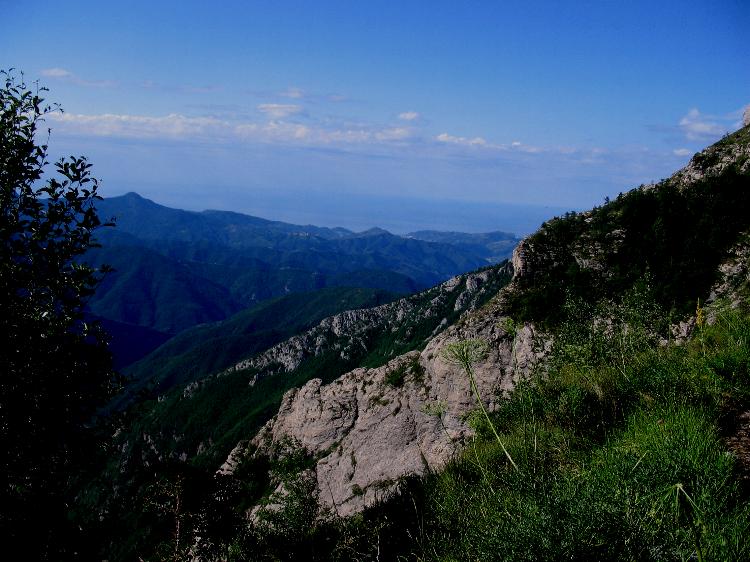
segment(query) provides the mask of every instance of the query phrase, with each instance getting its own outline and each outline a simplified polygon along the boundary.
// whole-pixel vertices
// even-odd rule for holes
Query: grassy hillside
[[[552,220],[523,244],[516,284],[502,305],[516,318],[546,326],[554,346],[536,372],[507,395],[487,420],[477,411],[468,417],[477,435],[446,468],[423,478],[404,478],[398,495],[348,520],[325,512],[312,532],[304,521],[316,510],[303,459],[297,458],[294,470],[283,472],[297,452],[282,453],[279,467],[270,469],[291,493],[285,498],[270,496],[281,505],[227,541],[237,561],[261,551],[261,558],[347,560],[355,551],[359,560],[400,559],[427,560],[747,560],[750,556],[750,502],[747,419],[750,414],[750,295],[747,281],[750,177],[748,165],[750,128],[742,129],[696,156],[687,170],[657,185],[635,190],[600,208]],[[723,275],[734,276],[727,299],[713,302],[707,310],[700,305]],[[691,314],[696,325],[690,338],[675,340],[671,325]],[[248,466],[246,478],[258,478],[265,468]],[[742,240],[730,267],[719,270]]]
[[[589,313],[577,313],[562,322],[556,347],[544,371],[518,388],[491,417],[517,468],[513,467],[486,422],[476,416],[477,438],[442,472],[402,482],[400,495],[353,518],[342,519],[328,512],[311,531],[306,518],[312,506],[300,472],[303,462],[285,478],[291,491],[281,510],[247,529],[240,525],[232,540],[230,560],[253,559],[254,553],[264,553],[259,559],[348,560],[354,550],[360,560],[660,560],[747,560],[750,555],[750,490],[741,484],[744,467],[728,452],[723,436],[732,432],[736,413],[750,409],[750,317],[747,312],[723,311],[714,325],[701,325],[689,344],[661,346],[653,336],[653,316],[642,317],[643,308],[632,309],[632,303],[617,308],[628,320],[607,331]],[[633,332],[635,318],[641,319]]]
[[[251,435],[276,412],[284,392],[315,377],[330,381],[358,365],[379,365],[407,351],[422,348],[434,332],[452,323],[470,306],[480,306],[511,280],[507,266],[496,266],[479,273],[484,281],[474,280],[469,294],[465,277],[449,289],[437,287],[396,302],[382,323],[359,327],[356,336],[327,334],[320,350],[311,349],[298,367],[288,372],[268,372],[255,380],[256,369],[237,370],[206,378],[186,387],[178,386],[156,399],[144,401],[127,411],[118,435],[116,452],[111,455],[107,469],[87,489],[81,500],[85,513],[102,513],[100,537],[109,544],[104,548],[111,560],[127,560],[156,548],[171,525],[172,517],[152,504],[155,493],[171,506],[170,494],[178,490],[190,490],[189,511],[208,506],[215,493],[228,500],[205,521],[211,521],[212,533],[233,535],[240,524],[241,510],[267,488],[264,479],[246,483],[222,481],[218,490],[212,474],[239,440]],[[205,328],[210,333],[219,334],[231,341],[235,334],[241,338],[243,330],[275,326],[295,326],[307,305],[317,309],[319,305],[304,301],[349,291],[327,290],[310,295],[295,295],[259,306],[230,320]],[[204,329],[196,329],[168,343],[153,356],[153,365],[158,365],[161,354],[169,351],[173,360],[181,362],[185,359],[213,361],[225,351],[217,345],[198,344],[195,352],[182,357],[179,352],[191,349],[190,334],[199,335]],[[352,296],[367,294],[365,290],[354,290]],[[277,315],[281,308],[288,316]]]
[[[480,312],[510,326],[533,320],[548,351],[543,361],[509,393],[495,396],[490,414],[479,407],[465,417],[476,433],[470,441],[456,444],[456,456],[442,470],[400,480],[398,493],[350,518],[319,507],[318,494],[326,494],[309,470],[319,461],[289,441],[267,455],[250,455],[230,477],[207,478],[205,467],[215,467],[222,454],[273,413],[284,390],[317,375],[327,382],[357,365],[377,365],[400,353],[423,346],[444,313],[448,324],[457,320],[450,298],[436,317],[424,314],[435,302],[429,292],[410,298],[424,301],[399,324],[350,340],[337,338],[287,373],[281,368],[272,376],[250,368],[207,379],[181,393],[174,392],[145,409],[122,446],[127,461],[113,469],[132,476],[125,514],[114,519],[140,531],[111,539],[119,550],[112,558],[126,559],[138,553],[175,552],[174,527],[194,538],[205,559],[250,560],[668,560],[750,560],[750,461],[750,298],[747,272],[750,267],[750,128],[745,128],[698,154],[686,169],[656,185],[638,188],[597,209],[552,220],[522,244],[513,288]],[[155,468],[158,488],[191,502],[184,512],[151,508]],[[443,420],[440,402],[420,411]],[[683,335],[676,339],[675,323],[691,316]],[[717,301],[711,291],[718,280],[724,284]],[[248,508],[261,507],[249,520]]]

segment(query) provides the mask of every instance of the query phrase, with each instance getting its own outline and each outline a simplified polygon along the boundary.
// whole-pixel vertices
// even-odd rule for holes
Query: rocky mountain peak
[[[671,179],[684,189],[689,187],[696,182],[708,177],[717,177],[729,169],[734,168],[738,173],[743,174],[750,172],[750,126],[748,109],[745,113],[744,127],[734,133],[694,155],[686,167],[674,174]]]

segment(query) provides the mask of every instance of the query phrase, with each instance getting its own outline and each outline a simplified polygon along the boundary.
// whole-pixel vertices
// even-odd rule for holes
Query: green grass
[[[472,416],[477,436],[443,471],[401,481],[399,495],[352,518],[340,518],[334,513],[324,514],[311,526],[317,498],[306,471],[311,459],[296,454],[293,448],[277,460],[257,458],[241,466],[232,484],[209,485],[196,502],[198,514],[213,513],[217,521],[226,521],[213,546],[230,560],[391,560],[448,561],[469,560],[746,560],[750,555],[750,497],[738,484],[738,466],[720,438],[730,413],[750,407],[750,316],[738,311],[721,312],[715,325],[701,327],[689,343],[661,345],[650,330],[660,323],[634,313],[628,299],[607,306],[630,323],[596,323],[597,308],[573,307],[575,322],[563,322],[547,366],[517,388],[490,417],[499,434],[501,446],[483,416]],[[249,526],[241,513],[263,496],[281,507]],[[273,494],[274,478],[285,482],[289,495]],[[196,518],[185,522],[200,531]],[[511,466],[502,444],[518,467]],[[153,535],[138,540],[156,541]]]
[[[251,551],[287,559],[347,560],[354,548],[361,560],[389,559],[447,561],[470,560],[747,560],[750,556],[750,498],[737,482],[738,465],[720,438],[727,413],[750,406],[750,317],[735,311],[720,314],[717,324],[703,327],[687,344],[661,346],[643,325],[630,328],[631,342],[624,338],[616,323],[599,332],[591,321],[588,330],[561,330],[547,368],[517,388],[490,417],[500,435],[501,446],[483,416],[472,416],[478,435],[455,460],[439,472],[402,481],[400,495],[353,518],[341,519],[332,514],[282,549],[275,545],[276,530],[266,528],[235,544],[244,557]],[[291,512],[284,524],[286,529],[306,524]],[[517,470],[510,464],[503,445],[518,466]]]
[[[444,471],[425,480],[423,518],[427,523],[420,554],[429,560],[484,559],[523,560],[595,559],[600,560],[743,560],[750,557],[746,534],[750,529],[750,502],[737,485],[735,462],[719,438],[723,413],[739,404],[748,407],[750,320],[738,313],[723,316],[715,326],[706,327],[689,345],[646,349],[627,362],[623,372],[618,365],[604,362],[590,366],[576,377],[570,373],[579,367],[565,363],[532,383],[522,385],[494,416],[508,450],[520,467],[520,474],[511,469],[501,447],[479,426],[479,438]]]

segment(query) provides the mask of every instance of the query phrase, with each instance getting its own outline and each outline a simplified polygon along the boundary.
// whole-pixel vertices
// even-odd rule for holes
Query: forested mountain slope
[[[100,235],[101,248],[95,257],[98,262],[115,258],[120,248],[158,253],[170,262],[176,262],[196,276],[224,287],[240,306],[247,306],[271,297],[329,286],[362,286],[403,292],[430,287],[453,276],[509,257],[517,240],[512,234],[495,233],[485,241],[479,237],[470,252],[452,236],[442,242],[397,236],[376,228],[360,233],[345,230],[293,225],[230,212],[206,211],[199,213],[167,208],[131,193],[124,196],[105,199],[97,205],[101,216],[116,218],[117,228],[104,230]],[[92,302],[92,307],[105,306],[108,293],[116,288],[117,282],[112,280]],[[132,275],[123,260],[118,260],[119,270]],[[506,242],[503,249],[497,245]]]
[[[148,349],[151,343],[139,339],[148,335],[139,327],[173,335],[199,324],[221,320],[268,299],[330,287],[339,287],[379,289],[404,295],[435,285],[453,276],[507,258],[518,241],[512,234],[464,235],[455,232],[443,239],[433,236],[423,239],[396,236],[377,228],[358,233],[343,229],[293,225],[230,212],[217,211],[191,212],[161,206],[134,193],[98,201],[97,209],[102,217],[115,219],[116,227],[100,230],[98,236],[101,247],[91,250],[86,257],[90,263],[110,265],[114,270],[106,276],[95,294],[87,301],[91,314],[117,323],[115,350],[122,349],[122,340],[135,340],[138,348]],[[140,358],[129,353],[128,360]],[[128,364],[118,356],[120,364]]]
[[[297,293],[265,301],[241,311],[222,321],[204,324],[183,331],[125,370],[131,381],[127,388],[130,394],[146,389],[151,393],[162,394],[175,385],[183,385],[229,367],[241,359],[265,350],[282,341],[312,327],[328,316],[347,310],[377,306],[398,298],[396,294],[376,289],[356,288],[329,288],[305,293]]]
[[[192,382],[186,386],[180,385],[156,399],[140,404],[135,422],[137,440],[130,443],[128,453],[152,461],[182,458],[201,466],[218,466],[240,437],[259,428],[275,411],[285,391],[318,376],[329,381],[359,365],[379,366],[403,353],[423,347],[429,339],[450,325],[465,312],[481,306],[510,279],[507,263],[454,278],[432,289],[380,306],[346,311],[324,319],[319,324],[259,353],[263,332],[249,335],[242,360],[218,372],[205,371],[201,379],[194,376],[199,372],[186,366],[186,371],[165,369],[169,376]],[[227,354],[239,355],[243,347],[241,342]],[[157,369],[159,351],[148,364]],[[141,436],[147,437],[148,446],[142,450]],[[204,331],[200,329],[192,333],[195,338]],[[240,326],[244,315],[239,315]]]

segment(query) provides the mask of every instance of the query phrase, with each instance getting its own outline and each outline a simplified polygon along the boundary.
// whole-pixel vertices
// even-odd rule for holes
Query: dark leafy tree
[[[0,326],[2,341],[0,356],[0,534],[5,540],[6,551],[20,545],[26,559],[64,559],[82,556],[76,544],[77,528],[72,519],[74,508],[74,490],[97,454],[97,411],[116,389],[118,379],[112,368],[105,335],[98,325],[87,322],[83,313],[86,300],[94,291],[101,273],[76,260],[95,244],[92,235],[102,224],[96,212],[97,180],[90,176],[90,165],[85,158],[65,158],[55,164],[56,176],[43,181],[47,155],[47,144],[36,141],[45,115],[60,108],[44,103],[43,88],[30,88],[11,70],[0,74]]]

